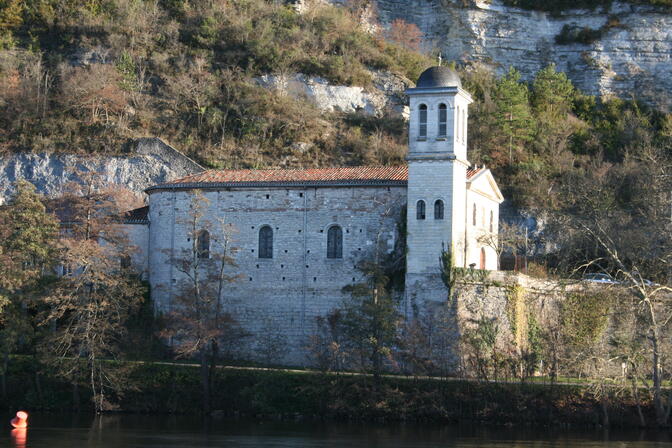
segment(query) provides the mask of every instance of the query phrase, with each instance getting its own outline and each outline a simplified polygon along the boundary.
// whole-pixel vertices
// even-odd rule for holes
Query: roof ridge
[[[211,169],[203,172],[190,175],[160,184],[151,188],[169,187],[184,184],[238,184],[261,183],[295,183],[318,182],[377,181],[407,181],[408,175],[408,169],[406,165],[383,166],[379,165],[366,165],[360,166],[321,168],[282,168],[260,169],[245,169],[239,170],[229,169],[221,170]]]

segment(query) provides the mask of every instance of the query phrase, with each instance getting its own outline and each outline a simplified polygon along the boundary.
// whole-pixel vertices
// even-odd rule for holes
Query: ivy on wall
[[[526,291],[524,287],[518,284],[507,286],[507,294],[506,313],[509,321],[511,332],[513,336],[513,340],[518,350],[522,352],[527,350],[528,346],[529,318],[530,313],[526,301]]]
[[[568,294],[562,304],[560,312],[560,320],[563,336],[567,343],[573,346],[591,345],[598,341],[603,334],[607,327],[609,319],[609,314],[611,307],[611,301],[609,296],[603,292],[580,292]]]

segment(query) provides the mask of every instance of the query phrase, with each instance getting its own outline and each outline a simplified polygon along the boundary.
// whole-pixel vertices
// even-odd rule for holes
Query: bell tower
[[[420,75],[416,87],[407,89],[410,105],[408,164],[407,217],[408,243],[406,283],[407,292],[413,292],[415,284],[425,285],[417,293],[427,295],[427,281],[440,279],[440,256],[443,249],[451,251],[454,266],[464,266],[465,225],[466,221],[466,177],[469,164],[467,157],[467,131],[468,107],[473,98],[461,87],[461,82],[456,72],[447,67],[438,66],[427,69]]]

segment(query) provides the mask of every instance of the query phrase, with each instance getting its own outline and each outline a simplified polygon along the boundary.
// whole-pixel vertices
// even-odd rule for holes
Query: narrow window
[[[460,139],[460,109],[458,105],[456,108],[456,115],[455,113],[456,121],[456,128],[455,133],[456,131],[455,139],[458,140]]]
[[[462,141],[464,142],[466,141],[467,127],[466,111],[464,108],[462,111],[462,132],[461,137],[462,135]]]
[[[120,257],[120,268],[123,270],[130,269],[132,263],[131,256],[127,254],[125,254]]]
[[[492,210],[490,211],[490,215],[489,230],[491,234],[493,232],[494,224],[493,226],[494,220],[494,215]]]
[[[210,236],[208,230],[203,230],[198,233],[196,245],[197,253],[198,258],[202,259],[206,259],[210,258]]]
[[[444,219],[444,204],[442,200],[436,200],[434,206],[434,219],[436,220],[440,220]]]
[[[334,259],[338,259],[343,258],[343,235],[342,230],[340,226],[334,225],[328,229],[327,236],[327,258]]]
[[[426,215],[425,210],[425,203],[423,200],[419,200],[416,205],[416,218],[419,220],[424,220]]]
[[[472,225],[475,226],[477,225],[477,210],[475,202],[473,205],[472,218]]]
[[[427,107],[424,103],[419,106],[419,138],[427,138]]]
[[[268,259],[273,258],[273,229],[269,226],[262,226],[259,231],[259,258],[266,258]]]
[[[439,105],[438,126],[438,137],[445,137],[447,134],[447,107],[444,103]]]

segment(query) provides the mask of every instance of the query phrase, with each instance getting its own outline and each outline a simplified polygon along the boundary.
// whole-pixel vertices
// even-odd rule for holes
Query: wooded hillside
[[[299,72],[323,77],[335,84],[369,86],[376,71],[390,71],[413,81],[425,67],[435,64],[435,58],[416,52],[418,35],[412,25],[396,22],[396,29],[371,32],[359,19],[368,2],[351,2],[345,7],[310,4],[299,13],[292,6],[261,0],[91,0],[82,3],[70,0],[1,0],[0,11],[0,151],[59,151],[89,153],[119,153],[133,137],[159,136],[206,165],[217,167],[292,167],[403,163],[406,147],[406,123],[395,115],[376,117],[354,114],[320,112],[313,104],[260,87],[252,80],[263,74],[291,74]],[[672,134],[671,115],[642,107],[635,101],[585,96],[551,66],[539,72],[531,83],[521,81],[515,69],[500,78],[482,66],[459,67],[465,86],[475,98],[470,117],[470,161],[492,167],[505,193],[516,205],[551,211],[562,205],[567,176],[616,176],[615,182],[633,176],[638,179],[616,188],[615,203],[627,208],[643,192],[632,189],[641,184],[651,152],[665,158]]]

